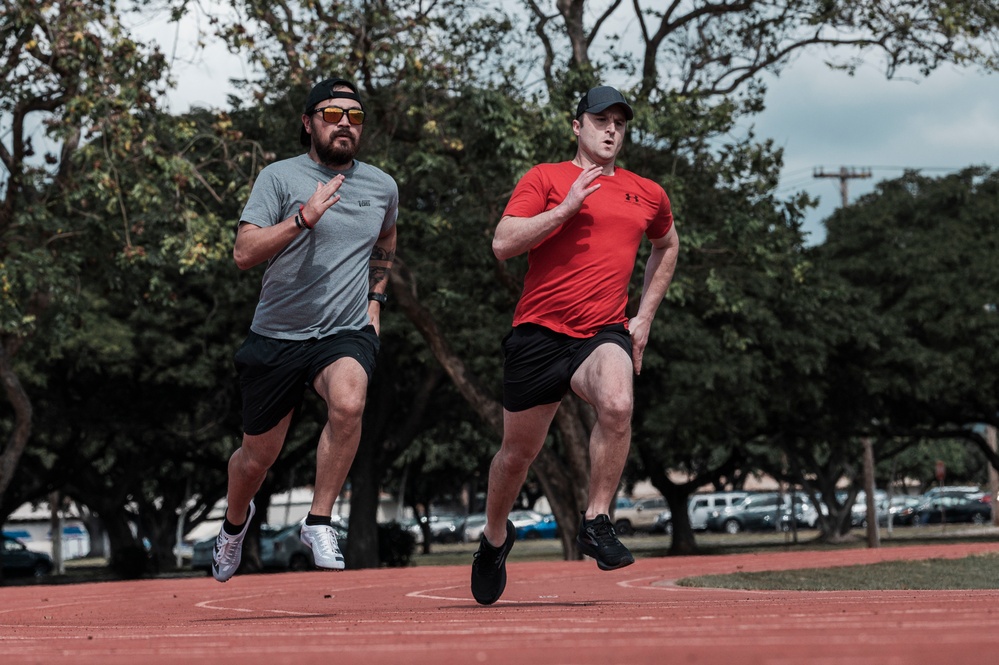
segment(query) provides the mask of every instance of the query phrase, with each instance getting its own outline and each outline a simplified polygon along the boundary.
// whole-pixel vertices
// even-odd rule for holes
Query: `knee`
[[[269,449],[244,445],[236,451],[230,459],[230,474],[238,469],[247,476],[255,478],[263,477],[276,459],[276,453],[272,454]]]
[[[598,418],[604,426],[611,427],[615,429],[625,429],[630,427],[633,413],[633,401],[630,395],[615,395],[610,397],[598,408]]]
[[[365,405],[365,396],[361,394],[359,395],[348,395],[328,405],[328,417],[331,423],[342,423],[359,422],[362,417]]]
[[[529,450],[522,446],[518,446],[504,443],[494,458],[493,463],[507,473],[514,474],[520,474],[524,473],[529,469],[537,454],[537,451]]]

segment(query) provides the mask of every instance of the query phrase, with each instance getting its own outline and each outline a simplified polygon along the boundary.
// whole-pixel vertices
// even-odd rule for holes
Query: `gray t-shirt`
[[[269,260],[262,281],[260,297],[250,329],[266,337],[289,340],[324,337],[346,329],[358,330],[368,325],[369,259],[377,238],[395,224],[398,216],[398,188],[393,178],[377,168],[355,159],[339,190],[340,199],[318,220],[309,220],[316,227],[302,231],[282,250]],[[260,172],[239,220],[261,227],[272,226],[293,216],[315,191],[318,182],[327,182],[338,173],[315,162],[306,154],[269,164]]]

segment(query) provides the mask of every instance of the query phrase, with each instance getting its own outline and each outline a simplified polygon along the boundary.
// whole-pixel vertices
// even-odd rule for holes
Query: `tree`
[[[45,425],[25,454],[37,460],[47,485],[69,494],[98,512],[110,531],[112,558],[145,538],[162,566],[170,565],[179,517],[196,524],[225,492],[225,460],[241,433],[232,352],[242,337],[258,285],[252,277],[241,275],[230,260],[231,242],[238,215],[233,201],[221,206],[218,193],[246,188],[252,163],[261,161],[254,143],[240,136],[226,115],[197,112],[181,118],[151,113],[142,118],[143,132],[131,149],[115,154],[92,142],[81,146],[75,157],[81,173],[73,190],[64,194],[66,207],[74,210],[92,258],[79,267],[74,311],[51,310],[38,322],[42,329],[55,329],[52,318],[62,317],[59,338],[31,338],[23,350],[36,364],[27,382]],[[125,246],[119,228],[107,219],[118,213],[130,219]],[[122,200],[105,196],[109,173],[113,172]],[[73,472],[82,467],[101,471],[87,474]]]
[[[999,243],[996,215],[999,210],[999,175],[979,166],[937,180],[914,173],[883,183],[848,210],[839,211],[829,220],[827,242],[815,251],[816,258],[842,281],[878,325],[863,335],[853,335],[834,360],[847,376],[830,397],[846,407],[838,415],[851,425],[853,434],[900,438],[962,438],[971,442],[999,469],[999,459],[972,425],[980,423],[995,425],[999,416],[999,378],[997,373],[999,326],[994,303],[999,277],[993,266]]]
[[[0,514],[4,514],[4,496],[33,430],[33,402],[23,383],[30,366],[17,363],[25,342],[41,332],[57,342],[74,306],[77,272],[90,259],[80,215],[65,203],[81,177],[73,159],[83,143],[93,141],[109,154],[128,149],[141,132],[140,115],[154,106],[165,74],[165,61],[157,51],[146,49],[128,37],[112,10],[100,2],[29,2],[4,0],[0,29],[3,50],[0,67],[5,85],[0,101],[0,119],[9,138],[0,144],[0,156],[4,169],[0,190],[0,281],[0,371],[10,419],[5,419],[3,450],[0,454]],[[121,201],[112,172],[106,185],[114,201]],[[118,219],[127,236],[128,217]],[[38,326],[43,316],[47,316],[48,327]]]
[[[995,175],[977,167],[937,180],[913,174],[879,184],[876,191],[829,218],[827,243],[806,252],[809,268],[805,290],[815,304],[811,329],[824,348],[810,377],[788,375],[780,384],[793,386],[797,396],[785,392],[781,401],[790,405],[766,448],[760,451],[760,464],[776,477],[800,485],[829,508],[820,518],[824,538],[842,539],[850,530],[850,510],[860,486],[861,439],[872,438],[882,475],[898,459],[912,458],[909,450],[933,440],[943,443],[959,438],[970,442],[995,465],[995,458],[975,424],[994,422],[999,407],[995,368],[997,327],[988,305],[997,286],[991,253],[997,244],[994,216],[996,209]],[[838,481],[850,480],[844,499],[837,498]]]

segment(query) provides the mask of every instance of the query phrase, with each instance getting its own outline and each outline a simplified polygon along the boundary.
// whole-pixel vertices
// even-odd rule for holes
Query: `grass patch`
[[[680,586],[752,590],[820,591],[925,590],[999,589],[999,555],[985,554],[956,559],[939,559],[887,562],[831,568],[809,569],[698,576],[678,580]]]

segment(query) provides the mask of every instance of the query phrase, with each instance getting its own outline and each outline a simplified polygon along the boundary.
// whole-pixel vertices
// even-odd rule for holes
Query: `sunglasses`
[[[365,117],[365,112],[360,109],[345,109],[333,106],[315,109],[310,113],[322,113],[323,120],[327,123],[334,124],[339,123],[345,113],[351,125],[362,125]]]

